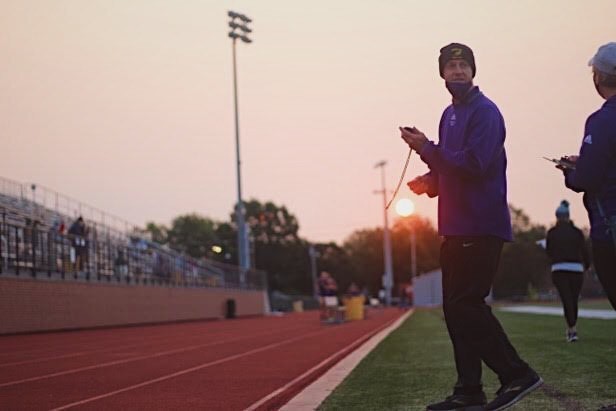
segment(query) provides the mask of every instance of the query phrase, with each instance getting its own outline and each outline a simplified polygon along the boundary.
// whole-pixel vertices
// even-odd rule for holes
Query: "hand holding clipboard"
[[[562,170],[575,170],[576,166],[575,161],[569,160],[569,157],[561,157],[561,159],[556,159],[545,157],[543,157],[544,159],[553,163],[557,164],[557,168],[561,169]]]

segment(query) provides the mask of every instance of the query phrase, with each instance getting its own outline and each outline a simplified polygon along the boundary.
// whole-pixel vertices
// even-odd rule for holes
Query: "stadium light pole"
[[[381,173],[382,189],[376,192],[378,193],[382,193],[383,198],[384,232],[384,239],[383,243],[384,251],[384,276],[383,281],[386,294],[386,304],[391,305],[393,282],[393,274],[392,257],[391,242],[388,222],[387,199],[387,193],[385,181],[385,172],[384,168],[386,164],[385,159],[375,164],[374,168],[381,168]]]
[[[245,210],[242,198],[241,183],[241,168],[240,151],[239,128],[238,96],[237,87],[236,48],[236,43],[238,38],[245,43],[250,43],[253,41],[247,36],[253,31],[246,25],[252,22],[251,19],[242,14],[231,11],[228,11],[229,20],[228,24],[231,30],[228,35],[232,40],[233,66],[234,102],[235,122],[236,162],[238,199],[235,210],[236,214],[238,253],[238,264],[240,268],[240,284],[244,284],[246,279],[246,273],[250,266],[250,262],[248,238],[245,219]]]

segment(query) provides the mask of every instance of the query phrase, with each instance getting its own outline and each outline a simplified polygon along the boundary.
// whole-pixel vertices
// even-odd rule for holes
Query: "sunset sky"
[[[372,192],[380,188],[380,175],[373,164],[386,159],[387,184],[392,190],[399,177],[408,151],[396,128],[412,124],[436,141],[438,121],[450,98],[438,73],[438,49],[449,42],[464,42],[474,50],[477,66],[476,84],[499,106],[507,123],[509,202],[525,210],[536,223],[551,224],[560,199],[570,199],[573,219],[581,226],[589,225],[579,195],[564,189],[561,174],[540,157],[577,153],[583,134],[584,120],[604,102],[595,92],[587,62],[601,44],[616,40],[614,1],[429,1],[315,0],[311,1],[103,0],[0,0],[0,177],[42,185],[140,225],[150,221],[167,224],[176,216],[193,211],[218,220],[227,220],[237,197],[236,184],[231,41],[227,36],[227,9],[251,16],[254,44],[238,44],[239,104],[244,198],[285,204],[299,219],[301,236],[313,241],[340,241],[357,229],[382,225],[382,198]],[[436,221],[436,200],[415,197],[403,186],[400,195],[415,200],[417,213]],[[427,169],[415,154],[411,159],[406,181]]]

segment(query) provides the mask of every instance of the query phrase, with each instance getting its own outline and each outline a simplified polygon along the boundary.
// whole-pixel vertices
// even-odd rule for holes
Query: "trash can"
[[[236,316],[236,303],[234,299],[227,299],[226,302],[225,318],[230,319],[235,318]]]
[[[344,299],[345,313],[345,320],[349,321],[358,320],[364,320],[364,296],[354,296],[352,297],[348,297]]]

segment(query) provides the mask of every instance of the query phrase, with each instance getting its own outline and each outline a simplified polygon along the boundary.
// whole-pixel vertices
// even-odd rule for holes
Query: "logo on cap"
[[[462,58],[462,56],[463,50],[460,48],[452,48],[451,53],[452,51],[452,58]]]

